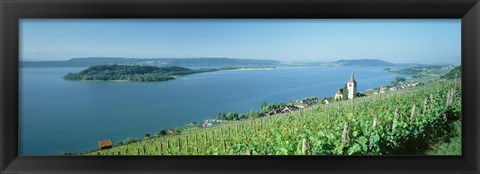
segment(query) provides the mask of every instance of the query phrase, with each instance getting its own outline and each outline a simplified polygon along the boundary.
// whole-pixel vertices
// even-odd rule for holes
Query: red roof
[[[382,86],[379,90],[380,93],[384,93],[385,92],[385,88],[383,87]]]
[[[112,140],[110,139],[106,140],[104,140],[98,141],[98,144],[100,148],[112,146],[113,144]]]
[[[336,93],[336,94],[341,95],[343,94],[343,89],[338,89]]]

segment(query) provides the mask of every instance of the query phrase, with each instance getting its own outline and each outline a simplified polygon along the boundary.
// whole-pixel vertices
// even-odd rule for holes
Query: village
[[[357,93],[357,82],[353,71],[349,80],[346,84],[346,88],[339,88],[336,92],[333,97],[326,98],[326,97],[319,99],[316,97],[311,97],[300,100],[296,100],[293,102],[288,103],[281,107],[274,107],[266,112],[265,111],[265,116],[269,116],[278,114],[282,114],[296,111],[314,106],[321,103],[327,105],[332,103],[336,101],[349,100],[359,97],[364,97],[368,96],[373,95],[383,94],[389,91],[395,91],[408,88],[418,86],[423,84],[417,81],[407,82],[402,80],[395,84],[390,86],[382,86],[378,88],[373,88],[368,90],[363,93]],[[206,119],[202,123],[198,125],[202,128],[213,126],[225,122],[225,120],[219,119]]]

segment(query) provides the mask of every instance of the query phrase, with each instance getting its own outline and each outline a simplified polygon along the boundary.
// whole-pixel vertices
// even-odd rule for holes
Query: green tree
[[[233,114],[230,112],[229,112],[226,117],[227,117],[227,120],[233,120]]]
[[[245,114],[241,114],[239,115],[240,119],[247,119],[249,117]]]
[[[265,102],[266,101],[262,102],[261,106],[260,110],[261,108],[261,111],[264,111],[264,108],[267,107],[267,103]]]
[[[157,134],[157,136],[163,136],[168,134],[168,131],[165,129],[160,130]]]
[[[258,111],[253,110],[248,113],[248,118],[256,118],[260,117],[260,113],[256,112]]]
[[[407,80],[403,77],[398,76],[390,83],[394,86],[396,86],[401,82],[403,82]]]
[[[233,115],[233,120],[239,120],[240,118],[239,119],[239,115],[236,111]]]
[[[347,84],[345,84],[343,88],[342,99],[340,100],[347,100],[348,98],[348,91]]]

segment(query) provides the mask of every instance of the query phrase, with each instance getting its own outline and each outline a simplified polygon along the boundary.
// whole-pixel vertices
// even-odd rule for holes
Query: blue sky
[[[381,59],[395,63],[451,63],[460,64],[461,54],[461,21],[457,19],[324,19],[234,19],[119,19],[22,19],[20,23],[20,60],[63,60],[79,57],[114,57],[147,58],[221,57],[261,59],[271,59],[285,61],[332,61],[340,59]]]

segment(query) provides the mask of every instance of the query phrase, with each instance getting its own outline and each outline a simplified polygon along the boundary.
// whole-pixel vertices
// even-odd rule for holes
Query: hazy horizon
[[[119,58],[230,58],[276,60],[286,62],[329,62],[342,59],[346,60],[357,59],[378,59],[393,63],[455,64],[460,64],[461,58],[461,21],[457,19],[296,19],[292,20],[262,19],[134,19],[127,20],[99,19],[83,19],[73,20],[51,19],[21,19],[20,24],[20,61],[41,61],[68,60],[72,58],[102,57]]]
[[[420,63],[408,62],[402,63],[392,62],[381,59],[372,59],[364,58],[366,59],[361,58],[357,59],[340,59],[328,61],[321,60],[317,61],[313,60],[285,60],[265,59],[252,59],[246,58],[226,57],[181,57],[177,58],[161,57],[74,57],[76,58],[71,58],[59,60],[20,60],[24,62],[35,61],[67,61],[73,59],[86,59],[93,58],[91,59],[100,58],[109,58],[130,59],[192,59],[209,58],[216,59],[214,58],[224,59],[222,58],[231,59],[238,59],[259,60],[269,60],[282,62],[287,63],[329,63],[341,60],[378,60],[385,61],[390,63],[399,64],[429,64],[427,63]],[[443,64],[447,65],[451,64],[456,65],[461,65],[461,63],[429,63],[432,64]]]

